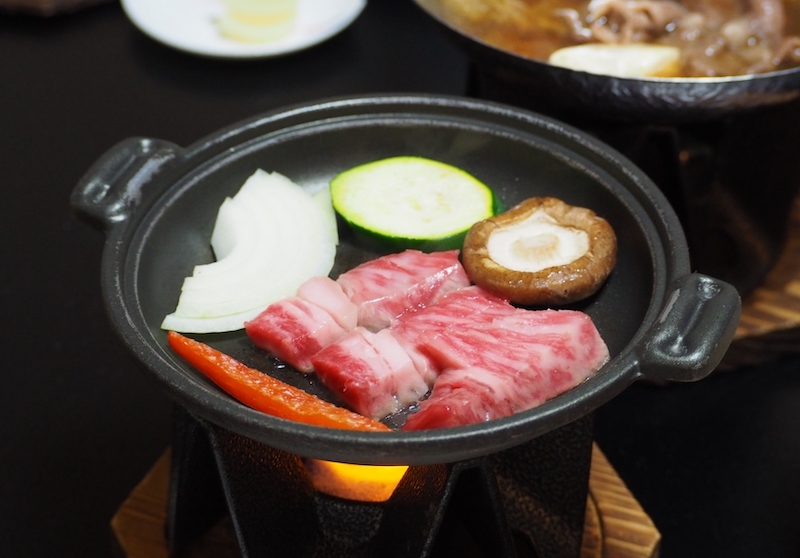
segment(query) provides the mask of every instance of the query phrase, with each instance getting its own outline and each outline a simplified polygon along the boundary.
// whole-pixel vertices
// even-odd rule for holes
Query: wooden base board
[[[595,444],[592,459],[583,542],[580,558],[657,558],[660,534],[651,520],[624,484],[599,448]],[[112,519],[111,526],[123,555],[127,558],[168,558],[165,530],[170,454],[168,449],[133,491]],[[184,555],[190,558],[239,558],[239,551],[230,521],[223,520]]]
[[[792,355],[800,353],[800,195],[795,199],[787,234],[787,239],[781,255],[760,286],[743,299],[741,319],[732,343],[719,368],[723,370],[762,364],[785,355]]]

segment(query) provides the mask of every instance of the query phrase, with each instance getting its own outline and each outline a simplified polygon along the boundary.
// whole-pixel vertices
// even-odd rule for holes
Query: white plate
[[[215,21],[223,12],[221,0],[121,0],[122,7],[129,18],[140,30],[157,41],[186,52],[212,57],[229,58],[256,58],[276,56],[294,52],[317,44],[340,32],[356,19],[366,5],[366,0],[298,0],[298,12],[295,26],[292,32],[280,40],[256,44],[242,43],[224,38],[219,34]]]

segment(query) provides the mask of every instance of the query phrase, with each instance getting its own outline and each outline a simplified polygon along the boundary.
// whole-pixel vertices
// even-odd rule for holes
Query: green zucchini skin
[[[378,234],[342,218],[351,231],[356,242],[365,248],[382,253],[391,253],[398,252],[408,249],[414,249],[429,253],[462,248],[464,239],[468,229],[453,235],[441,238],[429,239],[398,237],[394,237]]]
[[[493,197],[492,206],[493,216],[505,212],[507,208],[500,197],[493,191],[492,193]]]
[[[461,249],[466,234],[474,223],[490,217],[503,210],[504,205],[492,189],[461,169],[441,162],[419,157],[400,156],[367,163],[342,172],[331,180],[331,198],[340,222],[346,225],[357,243],[369,249],[385,253],[413,249],[430,252]],[[382,172],[391,165],[395,174],[390,176],[391,182],[398,187],[403,187],[402,174],[407,164],[413,165],[408,170],[423,168],[423,173],[430,169],[448,173],[448,178],[457,177],[459,188],[473,189],[481,207],[469,207],[470,214],[476,215],[459,230],[442,235],[426,234],[397,234],[379,222],[381,230],[369,226],[365,221],[379,219],[381,214],[391,218],[385,207],[375,207],[375,213],[363,219],[364,212],[369,210],[367,198],[375,194],[362,189],[368,188],[380,193]],[[354,178],[365,183],[345,195],[346,189],[352,186]],[[356,196],[353,192],[363,192],[363,200]],[[419,177],[409,176],[409,184]],[[398,168],[402,179],[396,178]],[[419,183],[408,188],[419,188]],[[358,204],[357,209],[352,208],[352,204]]]

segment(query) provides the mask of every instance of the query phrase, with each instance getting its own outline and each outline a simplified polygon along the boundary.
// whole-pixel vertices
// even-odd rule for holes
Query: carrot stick
[[[368,431],[390,431],[389,427],[372,419],[324,401],[313,395],[278,380],[264,373],[249,367],[229,356],[203,343],[193,340],[173,331],[168,331],[168,340],[170,347],[189,363],[205,375],[227,393],[242,403],[256,410],[278,417],[308,424],[332,428]]]

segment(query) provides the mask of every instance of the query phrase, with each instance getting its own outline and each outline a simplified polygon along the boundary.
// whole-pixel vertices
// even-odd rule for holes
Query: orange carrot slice
[[[168,343],[173,350],[227,393],[242,403],[256,410],[278,417],[312,425],[342,429],[368,431],[390,431],[389,427],[372,419],[324,401],[313,395],[278,380],[264,373],[249,367],[229,356],[203,343],[191,339],[173,331],[168,331]]]

